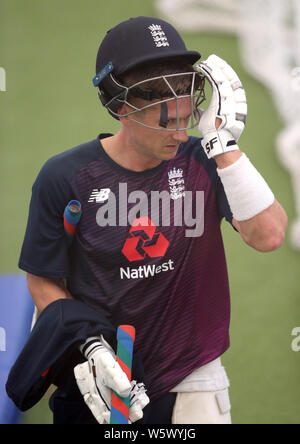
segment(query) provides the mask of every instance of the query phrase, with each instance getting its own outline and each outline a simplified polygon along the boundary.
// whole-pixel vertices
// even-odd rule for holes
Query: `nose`
[[[188,136],[186,130],[182,130],[174,132],[173,137],[174,140],[181,143],[183,142],[187,142],[188,140]]]

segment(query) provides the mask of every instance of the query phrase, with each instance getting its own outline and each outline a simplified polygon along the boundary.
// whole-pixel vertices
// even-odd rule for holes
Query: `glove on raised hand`
[[[239,149],[236,143],[244,130],[247,113],[247,103],[245,91],[239,78],[233,69],[222,59],[215,55],[210,55],[207,60],[202,62],[196,66],[196,70],[207,78],[212,88],[212,95],[210,105],[205,111],[199,109],[200,115],[200,119],[198,128],[203,137],[202,145],[209,159],[221,154]],[[220,127],[216,130],[216,120],[218,117],[221,121]]]

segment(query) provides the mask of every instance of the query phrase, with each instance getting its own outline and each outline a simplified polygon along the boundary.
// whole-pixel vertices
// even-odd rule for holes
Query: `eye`
[[[172,118],[168,119],[168,123],[167,124],[168,128],[172,128],[176,129],[178,125],[180,129],[181,127],[182,129],[187,127],[191,116],[187,116],[179,119],[179,121],[178,123],[177,118]]]

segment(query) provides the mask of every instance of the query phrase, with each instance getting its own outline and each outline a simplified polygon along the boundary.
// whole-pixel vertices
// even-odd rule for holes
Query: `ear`
[[[119,117],[130,112],[131,110],[132,112],[132,108],[131,108],[127,105],[126,104],[122,104],[122,105],[117,112],[118,113],[120,122],[125,126],[130,126],[132,125],[132,121],[126,117]]]

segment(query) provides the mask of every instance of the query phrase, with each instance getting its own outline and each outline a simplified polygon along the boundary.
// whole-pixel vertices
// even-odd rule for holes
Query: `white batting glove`
[[[106,386],[115,391],[122,397],[127,397],[131,390],[131,385],[125,373],[116,360],[116,356],[112,348],[105,340],[102,335],[101,337],[89,338],[80,348],[83,354],[88,361],[91,369],[92,369],[97,385],[101,386],[102,385]]]
[[[135,422],[143,417],[143,408],[150,402],[146,392],[144,384],[133,381],[130,383],[126,375],[116,361],[115,353],[102,336],[99,338],[89,338],[85,344],[80,348],[82,352],[88,361],[82,364],[77,365],[74,369],[74,373],[78,387],[87,405],[90,409],[99,424],[108,424],[110,420],[112,389],[122,397],[126,397],[130,395],[130,402],[129,417],[131,422]]]
[[[212,97],[209,107],[204,111],[200,109],[200,119],[198,128],[203,137],[202,145],[209,159],[210,158],[228,152],[238,150],[237,142],[244,129],[247,115],[247,103],[245,91],[239,78],[233,69],[222,59],[215,55],[210,55],[207,60],[202,62],[196,66],[196,70],[207,78],[212,88]],[[221,119],[221,125],[216,130],[216,118]]]
[[[74,369],[74,373],[77,384],[86,404],[99,424],[108,424],[110,420],[110,414],[111,398],[112,394],[111,390],[106,386],[102,384],[98,385],[96,384],[92,369],[90,367],[89,362],[85,362],[85,363],[77,365]]]

